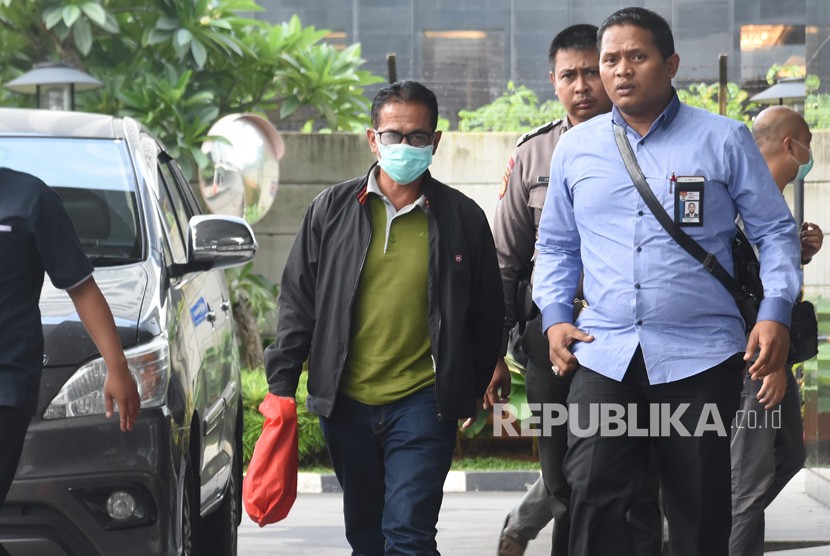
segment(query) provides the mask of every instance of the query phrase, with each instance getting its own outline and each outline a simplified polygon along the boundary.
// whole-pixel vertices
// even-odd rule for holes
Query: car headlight
[[[100,357],[79,368],[67,381],[46,409],[43,416],[44,419],[58,419],[77,416],[105,414],[105,407],[103,389],[106,376],[106,365]],[[137,383],[142,408],[157,407],[165,404],[170,374],[169,350],[166,338],[158,337],[150,342],[124,351],[128,366]]]

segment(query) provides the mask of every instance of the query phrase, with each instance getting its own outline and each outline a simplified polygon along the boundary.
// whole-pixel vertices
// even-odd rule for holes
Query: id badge
[[[701,176],[677,176],[675,186],[675,221],[681,226],[702,226],[704,219],[704,185],[705,179]]]

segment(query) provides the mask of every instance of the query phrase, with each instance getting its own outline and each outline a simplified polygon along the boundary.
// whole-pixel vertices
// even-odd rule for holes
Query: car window
[[[181,263],[186,263],[186,252],[182,227],[180,223],[180,218],[175,196],[171,196],[165,182],[163,173],[159,167],[158,177],[159,187],[159,207],[162,213],[162,218],[174,262]],[[181,204],[180,199],[178,204]]]
[[[182,230],[186,230],[191,216],[193,216],[192,210],[188,207],[168,164],[162,161],[162,157],[160,157],[159,164],[159,169],[163,179],[163,187],[167,189],[167,194],[173,204],[178,220],[180,226]]]
[[[141,260],[143,256],[143,236],[138,215],[135,178],[124,141],[113,139],[31,137],[2,137],[0,141],[0,165],[37,176],[56,191],[61,198],[74,225],[85,253],[96,266],[120,265]]]
[[[175,160],[165,153],[161,153],[159,157],[161,161],[174,178],[179,190],[182,192],[182,196],[187,206],[190,216],[202,214],[202,207],[197,200],[196,196],[193,189],[188,183],[180,167]]]

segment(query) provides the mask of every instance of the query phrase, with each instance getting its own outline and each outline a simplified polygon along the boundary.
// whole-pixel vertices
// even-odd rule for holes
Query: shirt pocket
[[[543,208],[547,192],[547,184],[539,184],[531,187],[528,194],[528,207],[533,211],[534,219],[534,224],[537,230],[540,222],[542,208]]]
[[[666,208],[671,207],[673,211],[674,184],[669,176],[649,175],[645,176],[647,181],[655,195]]]

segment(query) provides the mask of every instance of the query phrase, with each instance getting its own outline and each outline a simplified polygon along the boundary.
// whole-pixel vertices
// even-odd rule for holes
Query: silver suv
[[[66,294],[46,281],[40,304],[45,342],[44,367],[37,412],[31,423],[17,474],[0,517],[0,541],[11,555],[236,555],[236,531],[240,520],[242,408],[239,364],[229,295],[222,268],[247,262],[255,255],[256,243],[251,227],[236,217],[204,215],[178,166],[160,143],[132,119],[82,113],[3,109],[0,113],[0,165],[37,175],[61,196],[89,258],[95,265],[95,278],[113,310],[123,346],[142,398],[142,409],[132,433],[120,433],[118,419],[106,420],[101,390],[106,368]]]

